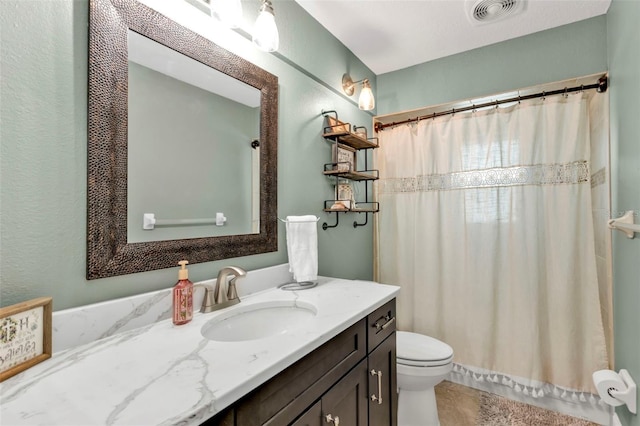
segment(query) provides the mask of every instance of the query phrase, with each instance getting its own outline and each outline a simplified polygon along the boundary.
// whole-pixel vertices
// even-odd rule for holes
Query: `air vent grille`
[[[471,19],[477,23],[486,23],[498,20],[503,19],[516,13],[523,9],[524,0],[479,0],[474,3],[471,13]]]

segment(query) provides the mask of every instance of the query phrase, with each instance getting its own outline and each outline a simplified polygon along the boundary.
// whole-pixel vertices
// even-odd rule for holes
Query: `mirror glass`
[[[192,264],[278,251],[277,182],[278,77],[134,0],[89,0],[89,38],[87,186],[87,279],[96,279],[177,266],[178,261],[186,259]],[[156,226],[154,230],[142,230],[144,213],[155,214]],[[221,227],[211,223],[218,213],[227,219]],[[190,221],[188,225],[171,226],[167,222]]]
[[[259,171],[260,91],[252,87],[141,35],[128,30],[128,196],[127,239],[129,243],[257,233],[259,229]],[[158,223],[151,229],[143,229],[143,214],[153,213]],[[220,226],[215,223],[216,213],[221,213],[226,220]]]

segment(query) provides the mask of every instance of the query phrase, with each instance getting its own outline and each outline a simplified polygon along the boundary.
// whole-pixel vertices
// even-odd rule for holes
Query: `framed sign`
[[[335,199],[336,203],[341,203],[347,209],[351,209],[355,208],[355,204],[352,185],[349,183],[340,183],[335,187],[336,193]]]
[[[52,297],[42,297],[0,309],[0,382],[21,372],[51,357],[52,349]]]
[[[335,143],[333,149],[333,158],[332,162],[335,163],[336,170],[340,171],[349,172],[356,170],[356,150],[346,145]]]

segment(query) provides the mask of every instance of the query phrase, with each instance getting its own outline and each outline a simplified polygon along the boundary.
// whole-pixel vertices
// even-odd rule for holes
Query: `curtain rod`
[[[453,109],[416,117],[396,122],[386,123],[376,122],[373,129],[378,132],[386,128],[408,123],[415,122],[426,119],[432,119],[441,116],[479,109],[492,106],[497,106],[501,104],[517,102],[532,99],[561,94],[565,94],[592,89],[596,89],[598,93],[606,92],[608,85],[608,79],[605,74],[596,83],[589,85],[583,85],[574,87],[555,90],[547,92],[542,92],[500,100],[464,107],[458,109],[454,108]]]

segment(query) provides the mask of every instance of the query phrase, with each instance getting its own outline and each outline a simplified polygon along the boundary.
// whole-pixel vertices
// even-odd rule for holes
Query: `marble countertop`
[[[234,307],[207,314],[196,313],[191,323],[175,327],[169,319],[125,332],[58,353],[51,358],[0,384],[0,417],[3,425],[31,424],[54,425],[155,425],[164,424],[197,425],[211,417],[397,295],[400,288],[371,282],[321,278],[316,288],[300,291],[268,290],[243,297],[240,306],[275,300],[297,300],[313,304],[317,309],[317,315],[303,328],[265,339],[237,342],[217,342],[203,338],[200,331],[205,323]]]

